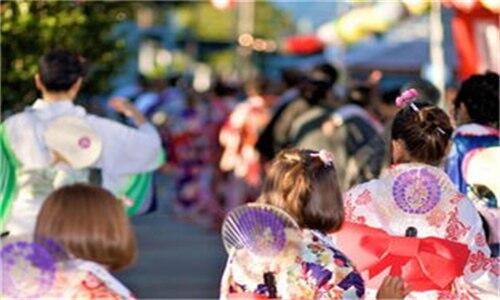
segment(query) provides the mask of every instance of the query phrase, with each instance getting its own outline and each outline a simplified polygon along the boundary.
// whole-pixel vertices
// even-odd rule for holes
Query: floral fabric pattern
[[[465,224],[459,220],[457,216],[458,212],[458,208],[456,208],[448,214],[450,217],[448,221],[448,225],[446,229],[446,238],[453,241],[457,241],[464,236],[470,231],[470,226],[463,225]]]
[[[487,298],[496,294],[499,280],[499,266],[495,259],[490,259],[490,250],[486,242],[481,220],[473,203],[462,194],[458,190],[443,170],[423,164],[409,163],[393,165],[385,169],[379,178],[354,187],[345,193],[344,200],[344,207],[347,221],[381,229],[394,236],[405,236],[410,227],[416,228],[417,237],[421,238],[430,237],[436,237],[464,244],[468,246],[470,253],[463,275],[455,280],[451,291],[439,291],[411,292],[406,299],[450,299]],[[369,279],[364,271],[362,275],[367,285],[366,299],[375,298],[376,291],[381,280],[377,277]],[[408,192],[408,187],[413,182],[406,180],[409,175],[421,180],[417,190],[421,193]],[[399,185],[395,187],[395,183],[399,177]],[[365,200],[369,194],[370,201]],[[335,233],[331,236],[335,239]]]
[[[364,283],[362,278],[345,255],[335,248],[331,240],[321,233],[303,229],[303,239],[300,247],[300,251],[291,262],[275,273],[278,298],[283,299],[357,299],[364,296]],[[239,260],[237,255],[231,255],[228,261],[221,286],[221,299],[225,299],[229,293],[250,292],[267,297],[268,289],[264,281],[258,265],[250,264],[248,260]]]
[[[125,291],[127,295],[121,294],[114,290],[90,271],[75,269],[68,269],[63,271],[57,272],[54,284],[52,287],[43,298],[64,299],[114,299],[112,300],[129,299],[131,300],[136,299],[129,291]]]

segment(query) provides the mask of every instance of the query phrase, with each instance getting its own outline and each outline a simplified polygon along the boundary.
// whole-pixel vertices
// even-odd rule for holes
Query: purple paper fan
[[[0,251],[0,265],[2,269],[1,284],[2,282],[1,290],[3,295],[20,299],[33,298],[37,298],[42,296],[48,292],[54,284],[56,268],[55,265],[56,261],[48,249],[36,243],[24,241],[18,241],[5,244]]]
[[[225,247],[228,252],[234,248],[238,249],[245,248],[255,255],[262,256],[274,256],[280,253],[284,248],[286,244],[287,234],[285,229],[290,228],[294,228],[298,229],[296,222],[287,214],[281,210],[272,206],[259,204],[251,204],[239,207],[230,212],[224,222],[222,232]]]
[[[395,178],[392,189],[392,195],[398,207],[406,213],[415,214],[424,214],[428,212],[437,205],[441,197],[441,188],[439,178],[426,169],[412,169],[402,173]]]

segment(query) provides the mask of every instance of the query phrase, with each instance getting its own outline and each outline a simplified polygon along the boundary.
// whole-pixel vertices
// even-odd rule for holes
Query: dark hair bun
[[[420,109],[416,113],[409,105],[398,112],[394,120],[391,132],[393,140],[399,139],[403,141],[410,156],[414,159],[420,162],[432,165],[438,165],[446,155],[446,151],[452,135],[453,131],[449,117],[442,109],[425,102],[413,102]]]

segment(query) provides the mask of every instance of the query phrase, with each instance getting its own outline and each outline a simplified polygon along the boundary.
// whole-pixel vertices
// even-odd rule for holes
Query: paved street
[[[135,265],[116,275],[126,285],[140,298],[217,298],[220,278],[223,270],[226,257],[219,234],[207,230],[193,225],[178,222],[164,213],[157,213],[150,215],[137,217],[133,220],[139,244],[139,256]]]
[[[223,270],[226,258],[225,252],[218,232],[210,231],[199,226],[183,223],[174,219],[168,209],[168,201],[163,201],[159,211],[149,215],[134,217],[133,222],[138,239],[139,249],[139,257],[135,264],[126,270],[115,275],[140,298],[167,298],[182,299],[189,298],[196,299],[209,298],[213,299],[218,298],[219,283]],[[169,197],[165,190],[173,190],[167,183],[161,192],[163,200]]]

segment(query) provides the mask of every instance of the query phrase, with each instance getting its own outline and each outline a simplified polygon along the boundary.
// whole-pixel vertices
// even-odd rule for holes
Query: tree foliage
[[[39,57],[49,49],[60,48],[65,48],[83,55],[89,63],[89,70],[81,95],[84,97],[104,92],[108,89],[110,80],[119,70],[127,56],[124,39],[113,35],[112,29],[115,23],[129,19],[133,12],[133,3],[129,2],[58,1],[29,1],[19,0],[14,2],[4,2],[0,4],[1,16],[2,84],[1,93],[2,109],[16,111],[33,101],[36,96],[36,91],[33,81],[33,77],[36,72]]]
[[[237,34],[237,20],[238,14],[236,6],[230,10],[217,10],[210,2],[190,2],[180,6],[176,11],[176,15],[181,26],[189,30],[198,41],[219,42],[230,42],[234,41]],[[254,20],[254,35],[261,38],[275,39],[279,38],[282,34],[291,30],[293,23],[289,15],[272,4],[264,1],[255,1]]]

